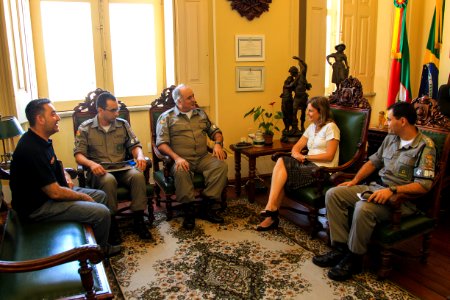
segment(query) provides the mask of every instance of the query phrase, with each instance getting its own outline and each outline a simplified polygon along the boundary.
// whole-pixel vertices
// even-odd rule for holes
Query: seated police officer
[[[172,93],[173,98],[176,103],[175,107],[165,112],[158,118],[156,131],[157,137],[156,143],[159,150],[172,158],[175,162],[171,171],[174,177],[177,201],[184,203],[185,216],[182,227],[192,230],[195,226],[195,219],[193,203],[194,199],[193,172],[198,172],[204,174],[206,187],[203,191],[204,200],[201,217],[213,223],[223,223],[223,218],[219,216],[213,206],[221,198],[221,194],[227,183],[227,165],[224,161],[226,155],[223,149],[223,136],[219,128],[211,122],[205,112],[197,107],[193,91],[190,87],[181,84],[174,89]],[[207,150],[207,136],[216,143],[211,156]]]
[[[425,194],[431,187],[435,169],[436,151],[433,141],[418,130],[414,125],[417,118],[416,111],[411,104],[404,102],[397,102],[388,108],[387,120],[389,132],[377,152],[369,157],[369,161],[365,163],[352,180],[341,184],[327,191],[325,199],[331,239],[333,250],[323,255],[313,257],[313,263],[321,267],[331,267],[328,273],[329,278],[335,280],[346,280],[362,270],[362,255],[367,252],[368,244],[376,224],[389,219],[391,215],[391,210],[386,204],[390,197],[397,192],[411,194]],[[376,170],[379,170],[380,183],[373,182],[368,185],[358,184]],[[409,215],[415,212],[415,207],[413,203],[406,202],[402,206],[402,215]],[[362,201],[356,193],[363,193],[367,191],[371,195]],[[348,209],[354,209],[351,226],[349,226]]]
[[[98,96],[96,103],[98,113],[95,117],[84,122],[79,127],[75,139],[74,155],[77,163],[88,168],[87,180],[90,186],[105,191],[109,205],[114,208],[114,214],[117,210],[117,187],[118,183],[125,185],[131,190],[131,209],[134,215],[134,223],[133,228],[140,238],[147,240],[152,238],[144,221],[144,211],[147,205],[145,177],[143,173],[147,164],[142,151],[142,146],[126,120],[119,118],[119,105],[117,99],[107,91]],[[108,173],[100,163],[105,162],[113,163],[125,161],[129,153],[136,160],[136,168]],[[113,215],[111,226],[111,235],[110,242],[114,244],[121,242],[117,224]]]

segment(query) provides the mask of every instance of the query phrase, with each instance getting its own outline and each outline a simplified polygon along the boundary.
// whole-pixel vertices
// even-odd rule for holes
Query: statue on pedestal
[[[294,84],[299,72],[297,67],[293,66],[289,68],[290,77],[288,76],[283,85],[283,90],[280,96],[282,100],[281,106],[283,115],[283,119],[284,127],[283,132],[282,130],[283,135],[288,134],[291,128],[293,120],[293,96],[292,94],[294,90]]]
[[[349,67],[346,56],[343,52],[346,48],[345,44],[340,44],[335,46],[337,52],[330,54],[326,57],[328,64],[332,65],[333,72],[332,73],[332,83],[336,83],[336,90],[338,90],[342,81],[349,77]],[[334,59],[333,63],[330,62],[330,58]]]

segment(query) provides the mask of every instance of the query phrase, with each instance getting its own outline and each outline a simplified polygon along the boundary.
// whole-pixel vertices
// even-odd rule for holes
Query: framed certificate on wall
[[[265,39],[264,35],[235,35],[235,49],[236,61],[265,61]]]
[[[257,67],[236,67],[236,91],[264,91],[264,85],[265,73],[264,67],[259,66]]]

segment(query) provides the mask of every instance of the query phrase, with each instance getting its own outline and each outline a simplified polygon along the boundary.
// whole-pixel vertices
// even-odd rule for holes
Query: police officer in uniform
[[[397,102],[388,108],[387,120],[389,132],[378,151],[369,157],[369,161],[365,163],[352,180],[329,190],[326,194],[325,200],[333,250],[323,255],[318,255],[313,258],[313,263],[321,267],[331,267],[328,273],[329,278],[335,280],[345,280],[360,272],[362,268],[362,255],[366,253],[368,244],[376,224],[389,219],[391,214],[390,208],[385,204],[394,193],[425,194],[431,187],[435,172],[436,149],[432,140],[418,131],[414,124],[417,118],[416,112],[411,104],[404,102]],[[358,184],[378,169],[381,182],[364,185]],[[415,213],[415,206],[411,203],[405,203],[402,207],[402,215],[409,215]],[[373,192],[367,200],[362,200],[356,195],[367,191]],[[348,208],[355,208],[351,226],[348,223]]]
[[[174,89],[172,96],[176,103],[175,107],[165,112],[158,118],[156,131],[157,137],[156,143],[159,150],[172,158],[175,162],[171,171],[174,177],[177,201],[184,203],[185,217],[183,223],[184,229],[192,230],[195,226],[195,219],[193,203],[194,199],[193,172],[203,173],[206,186],[202,195],[204,200],[201,217],[213,223],[223,223],[223,219],[213,207],[214,203],[220,199],[222,191],[227,183],[227,164],[223,161],[226,157],[223,147],[223,136],[219,128],[211,122],[205,112],[197,107],[193,91],[190,87],[181,84]],[[212,156],[208,153],[206,135],[215,142]]]
[[[80,125],[76,135],[74,154],[77,163],[88,168],[87,180],[90,186],[103,190],[107,194],[109,207],[115,207],[114,214],[117,209],[117,186],[118,182],[126,185],[130,188],[132,201],[131,206],[134,216],[134,223],[133,228],[140,238],[146,240],[151,239],[151,235],[144,222],[144,213],[147,203],[145,178],[143,172],[147,163],[143,154],[141,145],[127,121],[118,117],[119,113],[119,105],[117,100],[111,93],[105,92],[98,96],[96,103],[98,113],[95,117],[84,122]],[[100,162],[121,162],[127,159],[127,154],[131,154],[136,162],[136,167],[128,170],[112,172],[107,172]],[[110,242],[116,244],[121,242],[116,221],[113,216],[111,225]]]

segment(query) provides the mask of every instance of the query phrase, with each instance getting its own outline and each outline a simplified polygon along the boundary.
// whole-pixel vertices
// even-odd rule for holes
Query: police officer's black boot
[[[184,218],[182,226],[186,229],[189,230],[193,230],[195,227],[195,216],[194,207],[192,203],[184,203],[183,206],[184,214]]]
[[[144,220],[144,212],[142,211],[135,211],[133,214],[134,221],[133,226],[133,231],[138,234],[141,239],[147,240],[152,239],[152,236],[147,227]]]
[[[108,242],[111,245],[118,245],[122,243],[122,241],[118,225],[114,215],[111,216],[111,221],[109,233]]]
[[[351,252],[348,252],[342,260],[328,272],[328,277],[333,280],[338,281],[343,281],[349,279],[354,275],[359,273],[362,271],[362,267],[363,255],[359,255]]]
[[[224,223],[224,218],[217,214],[217,209],[213,208],[215,201],[211,199],[206,198],[202,201],[200,211],[200,218],[208,221],[212,223],[219,224]]]
[[[314,256],[312,260],[315,265],[322,267],[333,267],[337,265],[346,255],[349,251],[347,245],[344,243],[334,242],[333,245],[333,249],[325,254],[319,255]]]

